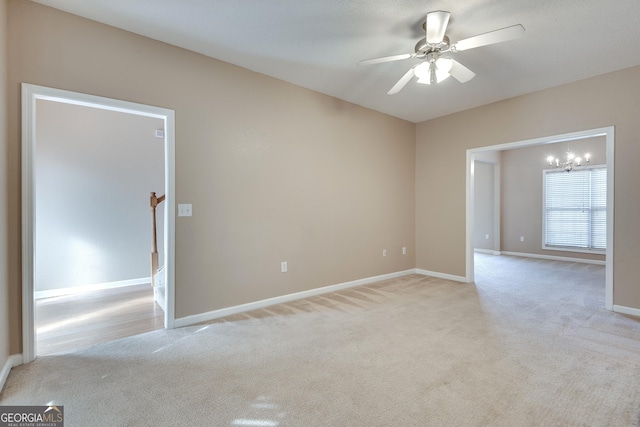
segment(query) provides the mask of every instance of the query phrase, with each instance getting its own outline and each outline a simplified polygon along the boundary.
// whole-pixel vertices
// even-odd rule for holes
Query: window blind
[[[606,177],[607,171],[605,166],[595,166],[568,172],[561,170],[546,170],[544,174],[544,185],[545,195],[544,199],[545,247],[603,251],[606,250]]]

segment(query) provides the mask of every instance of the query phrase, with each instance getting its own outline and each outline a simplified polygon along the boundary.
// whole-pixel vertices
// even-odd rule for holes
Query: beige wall
[[[638,188],[640,169],[635,167],[635,160],[640,157],[640,144],[636,143],[640,130],[638,117],[640,93],[640,67],[635,67],[480,107],[418,124],[416,132],[416,263],[418,268],[461,276],[465,276],[465,170],[467,149],[494,145],[608,126],[615,125],[615,167],[614,294],[614,304],[640,309],[640,289],[637,285],[637,260],[640,256],[640,229],[637,225],[637,212],[640,208],[640,195]],[[450,186],[432,185],[445,179],[449,180]]]
[[[7,223],[7,147],[8,143],[7,124],[7,108],[8,104],[6,95],[7,83],[6,63],[7,57],[7,0],[0,0],[0,59],[0,97],[0,225],[0,342],[0,370],[4,366],[10,353],[10,330],[11,324],[9,320],[11,302],[15,303],[15,299],[11,299],[9,294],[8,259],[8,228],[16,225]],[[16,289],[12,289],[12,296],[15,296]],[[11,252],[15,252],[16,248],[12,248]]]
[[[176,202],[193,204],[193,217],[176,218],[176,314],[178,318],[226,307],[367,277],[414,268],[415,180],[415,125],[185,50],[26,1],[9,1],[10,16],[9,107],[9,195],[11,306],[11,352],[20,352],[20,171],[19,98],[20,82],[24,82],[174,109],[176,113]],[[289,262],[289,273],[280,273],[280,261]],[[407,246],[409,253],[403,256],[400,247]],[[381,256],[383,247],[389,251],[386,259]]]
[[[606,257],[601,254],[592,254],[551,250],[542,250],[542,199],[543,185],[542,170],[546,168],[546,159],[550,154],[560,159],[564,159],[566,151],[572,151],[580,156],[587,152],[593,155],[592,164],[606,164],[606,143],[604,137],[595,137],[554,144],[533,146],[519,149],[502,151],[501,176],[501,204],[502,208],[501,241],[501,251],[529,254],[590,259],[603,261]],[[521,235],[526,240],[520,241]]]

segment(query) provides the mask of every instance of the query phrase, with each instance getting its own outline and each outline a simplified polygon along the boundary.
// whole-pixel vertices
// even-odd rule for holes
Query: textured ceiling
[[[36,2],[191,50],[366,107],[414,122],[418,122],[519,95],[640,64],[640,2],[636,0],[471,0],[467,1],[351,0],[37,0]],[[449,79],[436,86],[417,84],[414,79],[397,95],[386,95],[388,91],[417,60],[407,60],[361,67],[356,65],[360,60],[402,53],[413,53],[414,45],[424,34],[422,27],[427,11],[442,10],[452,12],[447,32],[451,42],[515,24],[522,24],[526,30],[524,36],[516,40],[457,53],[454,58],[476,73],[476,77],[467,83]]]

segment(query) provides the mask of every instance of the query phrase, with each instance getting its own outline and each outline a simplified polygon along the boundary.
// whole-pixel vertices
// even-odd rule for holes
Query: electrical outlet
[[[407,254],[407,250],[406,247],[402,247],[402,254],[405,255]]]
[[[485,234],[485,239],[489,239],[489,234]]]
[[[178,204],[178,216],[182,217],[184,216],[188,217],[192,216],[192,204]]]
[[[525,239],[524,236],[520,236],[520,241],[523,242],[524,242]]]
[[[387,250],[385,249],[383,249],[382,254],[383,257],[386,257],[387,255]]]
[[[285,262],[281,262],[281,272],[284,273],[288,271],[288,265],[286,261]]]

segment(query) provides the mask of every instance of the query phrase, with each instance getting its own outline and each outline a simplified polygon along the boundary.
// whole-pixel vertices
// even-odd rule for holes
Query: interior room
[[[0,0],[0,147],[0,313],[0,412],[17,405],[53,407],[72,425],[573,425],[638,425],[640,409],[640,296],[636,264],[640,251],[638,169],[627,164],[639,157],[640,15],[635,1],[509,2],[396,1],[310,2],[206,1]],[[69,307],[90,306],[81,296],[142,285],[157,313],[151,329],[38,355],[36,320],[40,298],[78,297]],[[552,203],[573,200],[574,187],[551,200],[551,174],[567,181],[600,169],[603,186],[591,205],[571,209],[589,215],[588,243],[564,242],[579,235],[577,220],[553,223]],[[143,130],[120,123],[99,128],[82,107],[102,108],[107,115],[135,114],[150,122]],[[164,196],[158,206],[159,247],[153,248],[149,192]],[[49,139],[40,127],[47,123],[87,134]],[[54,308],[62,334],[73,320],[68,308]],[[64,119],[36,108],[51,102],[68,111]],[[80,242],[64,228],[103,234]],[[98,222],[74,216],[102,205]],[[57,169],[68,181],[55,182],[37,168]],[[48,208],[54,200],[66,200],[55,217]],[[145,157],[161,167],[142,174]],[[47,221],[69,219],[46,232]],[[58,271],[71,257],[73,246],[80,257]]]

